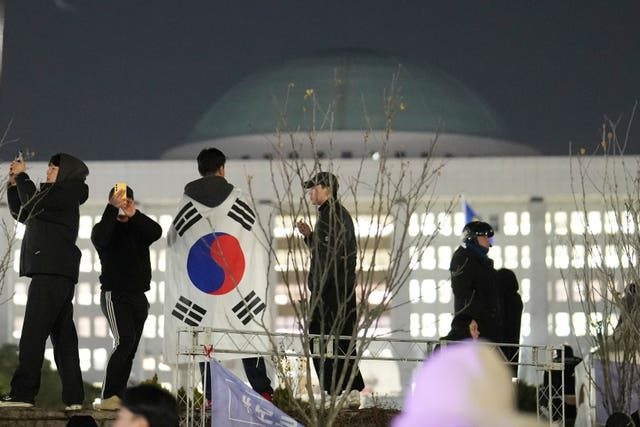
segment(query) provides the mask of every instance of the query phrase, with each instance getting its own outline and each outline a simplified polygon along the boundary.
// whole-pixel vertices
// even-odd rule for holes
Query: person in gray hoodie
[[[46,182],[37,187],[26,172],[26,164],[21,158],[11,162],[9,174],[8,203],[11,215],[26,226],[20,253],[20,276],[31,277],[19,348],[19,363],[12,378],[10,395],[0,401],[0,407],[32,407],[40,386],[41,373],[47,337],[51,338],[55,360],[62,384],[62,398],[67,410],[81,410],[84,397],[84,392],[79,360],[77,331],[74,324],[72,302],[78,277],[81,253],[76,244],[79,226],[79,207],[88,199],[88,187],[85,182],[89,170],[82,161],[68,154],[60,153],[51,157],[46,175]]]

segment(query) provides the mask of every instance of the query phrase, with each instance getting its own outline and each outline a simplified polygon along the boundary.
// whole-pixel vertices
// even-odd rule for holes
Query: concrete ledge
[[[0,409],[0,427],[66,427],[70,419],[74,416],[89,416],[93,417],[99,427],[111,427],[116,417],[116,411],[103,411],[87,410],[67,412],[42,409],[37,408],[4,408]]]

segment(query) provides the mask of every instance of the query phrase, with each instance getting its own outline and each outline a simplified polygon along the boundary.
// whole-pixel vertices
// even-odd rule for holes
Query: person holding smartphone
[[[120,407],[120,395],[127,385],[134,359],[148,313],[149,305],[145,295],[151,280],[151,268],[149,252],[150,245],[161,237],[162,230],[160,225],[137,209],[132,188],[123,183],[117,183],[109,193],[109,199],[100,221],[93,227],[91,239],[99,255],[102,267],[100,276],[101,288],[101,308],[108,321],[114,340],[114,348],[109,358],[102,390],[102,400],[94,405],[94,409],[115,410]]]
[[[89,170],[82,161],[68,154],[61,153],[51,156],[46,174],[46,182],[37,187],[26,172],[26,162],[18,156],[10,165],[7,195],[10,212],[14,219],[26,225],[20,253],[20,276],[31,277],[19,347],[19,362],[12,379],[10,395],[0,401],[0,407],[32,407],[40,386],[41,372],[47,338],[51,338],[55,362],[62,382],[62,399],[66,405],[66,410],[81,410],[84,397],[84,392],[79,360],[78,339],[73,319],[73,307],[72,302],[78,277],[81,253],[76,244],[79,226],[79,207],[88,199],[88,187],[85,182]]]

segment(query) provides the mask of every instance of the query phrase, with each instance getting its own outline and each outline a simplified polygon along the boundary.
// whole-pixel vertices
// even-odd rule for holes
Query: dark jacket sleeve
[[[136,212],[129,220],[131,226],[135,227],[145,241],[145,243],[149,245],[157,240],[161,237],[162,233],[162,229],[160,225],[155,221],[150,218],[138,210]]]
[[[473,280],[474,276],[474,264],[470,257],[462,253],[454,253],[450,266],[451,276],[451,284],[454,296],[454,303],[455,315],[464,314],[471,319],[478,319],[484,317],[480,303],[476,295],[476,285]]]
[[[12,217],[20,222],[24,223],[28,217],[33,207],[33,199],[36,192],[36,188],[34,184],[26,173],[21,173],[15,176],[16,186],[10,186],[7,191],[10,210]]]
[[[30,216],[37,216],[43,221],[55,223],[66,223],[68,218],[62,218],[60,215],[72,208],[76,208],[87,198],[88,188],[84,182],[76,181],[72,181],[50,184],[44,184],[37,192],[35,185],[26,173],[22,173],[15,176],[18,195],[20,203],[19,214],[17,219],[21,222],[25,222]]]
[[[101,220],[92,228],[91,238],[92,242],[96,248],[104,248],[108,246],[115,228],[118,214],[118,208],[108,203],[104,211]]]

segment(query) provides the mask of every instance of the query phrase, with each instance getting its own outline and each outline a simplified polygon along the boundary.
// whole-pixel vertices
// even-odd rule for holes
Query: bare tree
[[[283,105],[276,137],[269,141],[273,148],[271,167],[274,212],[282,217],[285,226],[291,228],[286,237],[286,247],[277,248],[272,231],[271,218],[259,218],[260,227],[277,266],[282,266],[278,281],[285,284],[295,319],[295,326],[301,333],[298,345],[301,350],[307,395],[310,401],[308,406],[294,399],[292,388],[286,388],[306,426],[331,425],[346,400],[346,393],[340,396],[320,394],[318,400],[312,386],[311,359],[317,357],[322,365],[327,358],[351,358],[358,364],[374,338],[371,332],[377,327],[382,315],[409,302],[393,299],[409,279],[411,259],[429,245],[434,236],[417,235],[411,238],[406,227],[412,214],[427,213],[438,201],[434,194],[438,178],[445,162],[430,157],[437,140],[424,141],[425,157],[418,159],[394,158],[393,119],[406,108],[402,100],[399,74],[395,74],[381,99],[385,106],[384,130],[376,132],[363,104],[364,116],[368,126],[362,133],[360,141],[353,141],[354,145],[361,144],[371,157],[350,160],[347,171],[333,160],[340,155],[333,150],[332,137],[335,121],[335,99],[322,104],[321,95],[310,88],[304,91],[308,120],[306,128],[289,122],[286,108],[290,97],[294,95],[294,86],[290,84]],[[359,232],[357,254],[357,314],[349,311],[347,301],[351,295],[343,295],[330,329],[320,334],[320,352],[312,352],[309,329],[312,313],[321,310],[323,286],[338,282],[344,266],[340,261],[347,257],[339,242],[347,238],[348,231],[337,222],[329,221],[337,238],[328,245],[329,254],[313,271],[315,287],[308,287],[309,264],[314,248],[306,245],[300,235],[293,232],[295,222],[301,219],[313,224],[316,212],[304,195],[304,182],[321,171],[330,172],[340,177],[340,202],[350,210]],[[357,373],[347,368],[340,370],[335,363],[332,374],[337,388],[349,390]],[[341,332],[356,314],[347,352],[342,356],[335,351]],[[287,378],[287,364],[276,363],[281,378]],[[253,190],[251,178],[248,184],[254,200],[257,204],[260,198]],[[447,212],[451,211],[455,201],[447,201]],[[323,376],[319,372],[320,388],[324,389]],[[274,352],[282,351],[273,339]],[[366,181],[365,176],[375,176],[374,181]],[[375,303],[371,302],[374,296],[380,296]]]
[[[564,279],[566,284],[580,291],[581,307],[587,319],[588,329],[588,348],[582,349],[582,353],[590,353],[591,363],[598,364],[603,376],[592,374],[591,380],[608,415],[617,412],[632,413],[631,396],[640,392],[640,312],[639,295],[635,290],[640,278],[638,259],[640,252],[640,235],[638,231],[640,216],[640,164],[638,158],[624,155],[630,136],[631,124],[637,106],[637,102],[627,123],[605,117],[602,127],[602,140],[590,153],[583,147],[571,156],[571,177],[576,211],[582,215],[582,228],[580,232],[569,233],[569,242],[572,253],[571,267]],[[602,211],[604,220],[602,227],[589,220],[589,212]]]

